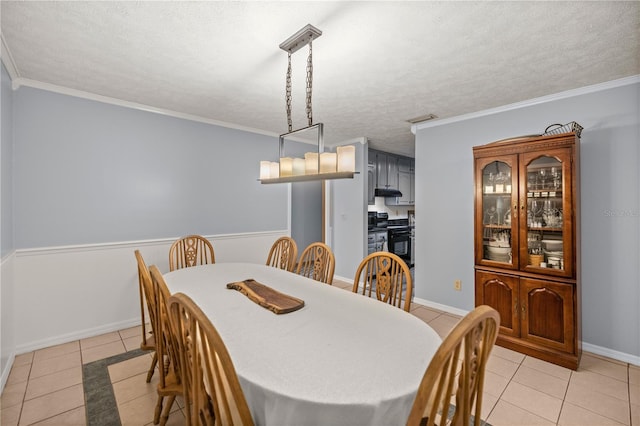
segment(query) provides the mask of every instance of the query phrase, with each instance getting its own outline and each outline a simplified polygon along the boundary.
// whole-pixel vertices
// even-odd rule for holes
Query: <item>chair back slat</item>
[[[321,242],[315,242],[305,248],[300,257],[297,268],[297,274],[319,281],[332,285],[335,266],[335,258],[329,246]]]
[[[148,268],[139,250],[134,251],[137,263],[138,275],[139,289],[140,301],[141,317],[142,339],[141,347],[143,348],[147,347],[147,335],[145,310],[149,311],[148,302],[147,291],[146,287],[149,287],[151,280]],[[149,312],[151,324],[153,328],[153,321],[151,317],[151,312]],[[145,281],[149,283],[145,285]],[[146,310],[145,308],[145,304],[147,304]]]
[[[183,382],[187,424],[192,425],[253,425],[252,418],[232,361],[224,343],[210,320],[186,294],[178,293],[170,297],[170,313],[178,338],[180,361],[184,375]]]
[[[155,310],[152,305],[153,299],[152,295],[153,291],[150,274],[149,270],[139,250],[134,251],[137,263],[140,302],[141,318],[141,324],[142,340],[140,346],[141,350],[148,351],[154,351],[153,359],[147,374],[147,383],[150,382],[154,374],[158,358],[157,352],[155,352],[156,347],[154,330],[156,326],[155,322],[156,314]],[[151,330],[147,330],[147,326],[145,310],[149,316]]]
[[[206,264],[211,264],[215,263],[215,255],[213,245],[204,237],[197,235],[189,235],[180,238],[173,243],[169,252],[169,267],[170,271],[183,268]]]
[[[489,306],[483,305],[476,308],[468,314],[458,323],[444,340],[434,355],[423,377],[406,425],[446,425],[467,426],[471,424],[478,426],[482,425],[481,414],[483,389],[486,363],[496,340],[500,321],[499,313]]]
[[[374,293],[377,299],[403,309],[408,312],[410,310],[413,287],[413,282],[409,267],[399,256],[389,252],[376,252],[370,254],[362,260],[358,268],[355,277],[352,291],[355,293],[360,293],[369,297]],[[373,291],[375,287],[375,294]]]
[[[278,238],[271,247],[267,260],[266,265],[289,271],[293,271],[295,267],[297,259],[298,250],[296,242],[291,237],[283,236],[285,237]]]
[[[167,385],[167,377],[174,373],[179,383],[180,373],[177,340],[170,321],[168,309],[168,301],[170,297],[170,293],[162,275],[156,266],[152,265],[150,269],[153,284],[153,288],[155,300],[156,316],[158,334],[156,339],[157,343],[157,352],[163,355],[164,361],[164,368],[161,368],[160,383],[163,388]]]

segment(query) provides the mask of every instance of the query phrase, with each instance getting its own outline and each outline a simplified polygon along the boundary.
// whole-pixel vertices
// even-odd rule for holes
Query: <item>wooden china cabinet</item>
[[[500,313],[501,323],[497,344],[571,369],[577,369],[581,354],[580,314],[579,191],[579,133],[565,133],[557,135],[514,138],[474,147],[475,205],[475,305],[490,305]]]

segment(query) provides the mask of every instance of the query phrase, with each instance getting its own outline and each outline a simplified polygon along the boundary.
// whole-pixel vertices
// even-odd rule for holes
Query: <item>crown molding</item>
[[[462,115],[438,120],[433,120],[417,123],[411,126],[411,131],[414,135],[418,130],[435,127],[482,117],[514,110],[549,102],[610,89],[635,84],[640,82],[640,75],[635,75],[606,82],[569,90],[549,95],[485,110]]]
[[[14,60],[3,35],[0,31],[0,41],[1,43],[0,58],[6,69],[12,81],[12,87],[15,91],[19,86],[16,86],[14,82],[20,78],[20,76]]]
[[[235,124],[171,110],[123,100],[57,85],[29,79],[18,77],[12,83],[14,90],[23,86],[47,91],[65,95],[94,101],[123,107],[188,120],[242,131],[274,137],[278,137],[280,133],[271,132],[260,129]]]

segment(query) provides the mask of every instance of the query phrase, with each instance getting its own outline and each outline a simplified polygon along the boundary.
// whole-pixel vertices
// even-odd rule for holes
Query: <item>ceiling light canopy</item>
[[[323,123],[313,124],[312,109],[312,81],[313,77],[312,54],[312,42],[322,34],[320,30],[309,24],[281,43],[279,47],[288,53],[288,64],[286,78],[286,105],[288,132],[280,135],[279,140],[279,162],[260,161],[260,180],[262,184],[332,179],[353,178],[355,171],[355,146],[345,146],[337,147],[336,152],[324,152],[324,130]],[[308,126],[293,131],[291,113],[291,55],[305,45],[309,46],[306,75],[306,111]],[[285,157],[284,147],[285,139],[295,137],[308,132],[315,132],[317,136],[317,152],[307,152],[304,159]]]

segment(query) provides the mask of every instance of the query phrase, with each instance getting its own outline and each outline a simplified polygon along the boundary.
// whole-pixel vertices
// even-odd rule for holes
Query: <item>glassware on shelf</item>
[[[507,187],[507,183],[510,182],[510,176],[508,176],[506,172],[505,174],[503,171],[499,171],[497,175],[495,177],[495,192],[498,193],[504,193],[509,192],[511,191],[506,191]]]
[[[485,211],[485,219],[484,224],[489,225],[497,225],[498,223],[498,212],[495,206],[492,206]]]
[[[487,193],[494,193],[494,185],[495,177],[494,175],[491,171],[488,176],[485,180],[486,180],[484,187],[484,192]]]
[[[553,180],[553,187],[556,191],[557,190],[561,188],[562,180],[562,175],[561,170],[557,167],[552,167],[551,169],[551,173]]]
[[[543,202],[534,199],[531,202],[531,206],[528,213],[531,213],[531,218],[528,217],[528,223],[529,227],[539,228],[545,226],[545,223],[543,217],[544,206]]]
[[[538,173],[539,174],[537,184],[537,189],[541,190],[546,188],[546,183],[547,179],[546,174],[546,170],[544,169],[540,169]]]

